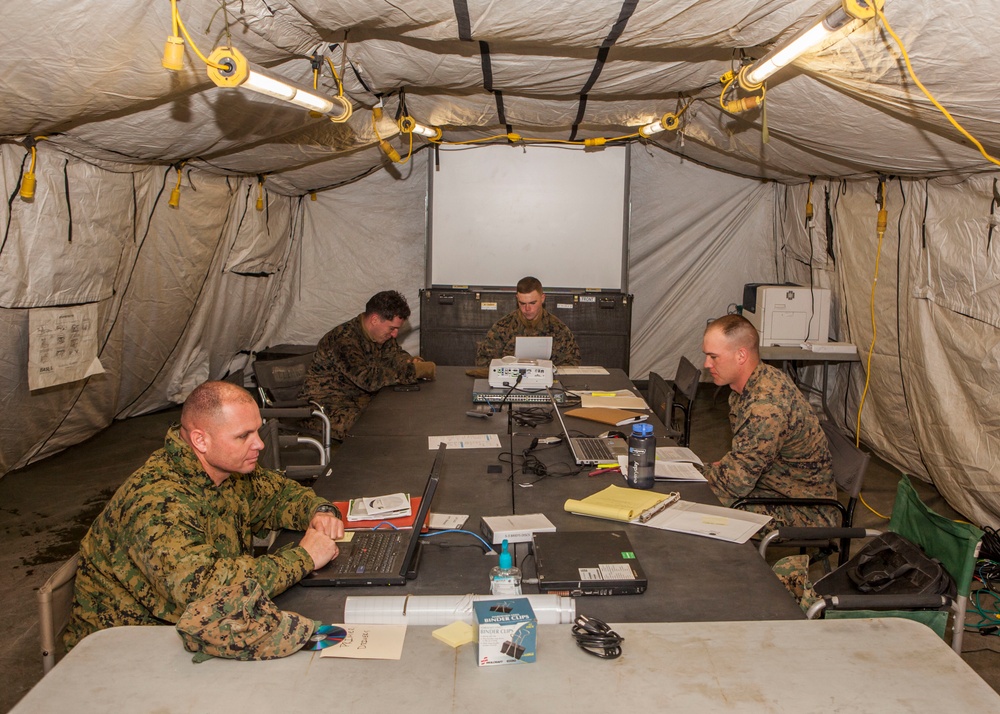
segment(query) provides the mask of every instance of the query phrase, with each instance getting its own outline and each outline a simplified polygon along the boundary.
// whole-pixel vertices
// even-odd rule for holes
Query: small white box
[[[500,545],[505,538],[509,544],[532,541],[532,534],[536,532],[555,532],[556,528],[543,513],[506,516],[482,516],[482,532],[488,541],[495,545]]]

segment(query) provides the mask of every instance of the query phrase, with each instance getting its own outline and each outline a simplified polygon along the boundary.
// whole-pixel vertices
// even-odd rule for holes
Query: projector
[[[533,359],[521,359],[511,356],[491,360],[488,380],[490,388],[509,388],[517,384],[519,389],[543,389],[553,386],[553,365],[551,360]]]

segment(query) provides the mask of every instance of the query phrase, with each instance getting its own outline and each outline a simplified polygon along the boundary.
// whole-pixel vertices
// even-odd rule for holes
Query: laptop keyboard
[[[355,534],[349,559],[345,562],[335,561],[337,573],[371,573],[388,572],[393,562],[396,550],[395,546],[401,539],[401,531],[369,531]]]
[[[617,461],[617,457],[613,453],[603,439],[597,438],[578,438],[573,441],[584,459],[600,461],[601,462]]]

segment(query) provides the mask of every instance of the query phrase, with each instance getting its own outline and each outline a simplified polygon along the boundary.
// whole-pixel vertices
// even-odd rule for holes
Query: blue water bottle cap
[[[653,426],[650,424],[642,422],[644,423],[635,423],[632,427],[632,432],[634,436],[642,437],[651,436],[653,433]]]
[[[508,542],[505,538],[502,542],[502,548],[499,557],[499,562],[498,564],[501,569],[510,569],[512,566],[512,557],[508,550]]]

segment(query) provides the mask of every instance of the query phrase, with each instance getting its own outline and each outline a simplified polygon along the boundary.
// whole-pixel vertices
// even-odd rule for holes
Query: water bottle
[[[648,489],[653,487],[654,481],[656,440],[653,434],[653,425],[646,423],[635,423],[632,427],[632,432],[628,440],[628,463],[626,479],[629,486],[633,488]]]

